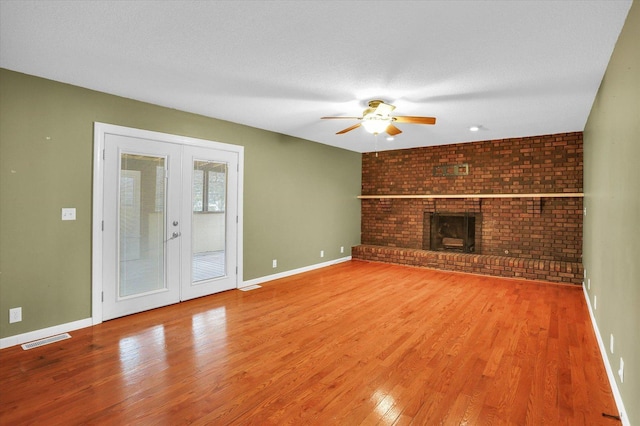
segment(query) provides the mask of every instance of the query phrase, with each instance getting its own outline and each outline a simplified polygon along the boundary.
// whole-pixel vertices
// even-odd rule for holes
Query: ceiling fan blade
[[[360,117],[353,117],[335,116],[330,116],[328,117],[321,117],[321,119],[356,119],[358,120],[362,118]]]
[[[361,126],[361,123],[357,123],[359,124],[356,124],[340,131],[336,133],[337,135],[346,133],[357,128]]]
[[[386,128],[386,131],[390,136],[394,136],[401,133],[403,132],[398,128],[392,124],[391,124]]]
[[[430,117],[408,116],[394,116],[394,121],[401,123],[424,124],[428,124],[432,125],[436,123],[436,117]]]

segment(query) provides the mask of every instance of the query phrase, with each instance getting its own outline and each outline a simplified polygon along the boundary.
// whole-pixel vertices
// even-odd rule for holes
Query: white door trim
[[[238,155],[237,206],[237,217],[238,215],[236,250],[238,272],[237,273],[237,287],[242,286],[243,280],[243,193],[244,147],[212,141],[151,131],[95,122],[94,129],[93,178],[92,224],[92,321],[94,325],[102,322],[102,292],[103,284],[102,280],[103,260],[103,228],[104,162],[105,135],[110,134],[141,138],[182,145],[195,146],[216,149],[216,150],[233,152]]]

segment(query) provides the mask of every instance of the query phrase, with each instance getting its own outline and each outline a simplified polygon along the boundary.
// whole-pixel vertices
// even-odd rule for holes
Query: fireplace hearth
[[[447,251],[469,253],[476,253],[476,222],[480,215],[478,214],[465,212],[465,213],[436,212],[434,213],[425,213],[425,223],[428,215],[429,224],[428,229],[429,235],[428,240],[426,234],[422,241],[428,242],[429,246],[428,249],[434,251]]]

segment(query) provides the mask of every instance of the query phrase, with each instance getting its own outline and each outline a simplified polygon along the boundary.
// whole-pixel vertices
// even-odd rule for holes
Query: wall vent
[[[71,336],[67,333],[61,334],[42,339],[21,345],[23,350],[27,350],[42,346],[63,340],[71,338]]]
[[[433,168],[433,176],[464,176],[469,175],[469,166],[468,162],[463,164],[449,165],[438,165]]]

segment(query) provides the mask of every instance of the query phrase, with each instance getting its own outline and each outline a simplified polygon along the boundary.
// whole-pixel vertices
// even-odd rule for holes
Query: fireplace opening
[[[448,251],[468,253],[472,253],[476,252],[475,236],[476,234],[476,214],[472,213],[430,213],[430,225],[429,250],[438,251]]]

